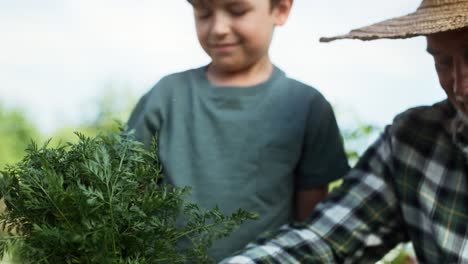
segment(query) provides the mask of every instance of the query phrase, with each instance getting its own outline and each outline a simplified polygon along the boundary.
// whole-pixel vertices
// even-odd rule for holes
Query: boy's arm
[[[314,100],[311,102],[306,127],[301,157],[297,165],[295,173],[295,220],[300,222],[307,219],[315,206],[319,201],[326,197],[329,183],[343,177],[348,172],[349,168],[340,133],[331,105],[321,96],[315,96]]]
[[[295,221],[302,222],[306,220],[311,214],[317,203],[318,203],[326,197],[328,193],[328,185],[303,190],[299,190],[296,192],[295,205]]]
[[[153,90],[156,90],[158,86],[156,85],[153,89],[144,95],[138,102],[132,112],[127,122],[127,130],[134,130],[135,139],[143,143],[146,147],[150,146],[154,137],[155,137],[160,126],[161,120],[160,109],[157,98]]]

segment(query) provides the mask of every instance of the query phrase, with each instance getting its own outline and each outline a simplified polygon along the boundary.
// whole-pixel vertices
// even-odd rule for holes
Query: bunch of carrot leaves
[[[77,132],[78,142],[65,144],[57,147],[49,147],[47,143],[40,147],[36,143],[31,143],[24,158],[19,163],[6,167],[0,174],[0,193],[6,205],[6,209],[0,216],[0,221],[3,231],[0,240],[0,253],[13,252],[22,263],[209,263],[213,261],[207,254],[207,250],[216,239],[226,236],[244,221],[256,216],[241,209],[230,215],[224,215],[216,208],[209,210],[202,210],[196,205],[188,202],[189,188],[177,188],[162,184],[162,167],[157,155],[157,142],[147,151],[140,142],[134,141],[131,132],[122,131],[89,138]]]

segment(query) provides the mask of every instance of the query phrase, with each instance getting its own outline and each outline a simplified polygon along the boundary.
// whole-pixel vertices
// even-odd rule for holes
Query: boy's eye
[[[236,16],[242,16],[248,12],[248,9],[241,7],[232,7],[234,8],[230,8],[229,13],[230,11],[231,15]]]
[[[195,12],[196,17],[200,19],[205,19],[211,16],[211,10],[207,9],[196,9]]]
[[[211,15],[211,13],[209,12],[201,14],[198,16],[200,19],[206,19],[210,17]]]

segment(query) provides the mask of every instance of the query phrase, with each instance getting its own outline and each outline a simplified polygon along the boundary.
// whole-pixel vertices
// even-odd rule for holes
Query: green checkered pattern
[[[227,259],[222,263],[269,263],[372,263],[381,259],[383,255],[400,242],[412,241],[419,263],[468,263],[468,168],[467,155],[462,152],[460,142],[454,142],[458,133],[467,133],[467,131],[455,129],[456,112],[447,100],[431,106],[411,109],[398,116],[379,138],[366,152],[353,170],[345,176],[344,184],[335,191],[323,202],[319,205],[307,223],[302,226],[286,225],[273,234],[268,234],[249,245],[236,256]]]

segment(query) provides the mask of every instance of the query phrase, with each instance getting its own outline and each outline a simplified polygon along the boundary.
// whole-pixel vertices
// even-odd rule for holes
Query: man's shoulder
[[[393,122],[392,126],[395,131],[399,132],[418,131],[418,133],[440,133],[446,131],[449,123],[455,115],[455,110],[448,100],[444,100],[429,106],[420,106],[411,108],[396,116]]]

